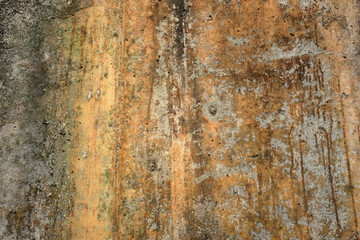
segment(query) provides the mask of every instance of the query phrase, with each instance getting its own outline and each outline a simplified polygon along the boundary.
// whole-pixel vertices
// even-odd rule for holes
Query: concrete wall
[[[132,0],[0,0],[0,239],[359,239],[360,187],[359,147],[360,141],[359,108],[359,1],[321,0]]]

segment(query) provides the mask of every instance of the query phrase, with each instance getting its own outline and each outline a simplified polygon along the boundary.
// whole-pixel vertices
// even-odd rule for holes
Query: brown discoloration
[[[107,78],[113,81],[108,90],[114,94],[105,103],[91,98],[84,103],[76,102],[75,106],[81,105],[79,134],[87,128],[89,141],[78,140],[92,152],[105,145],[96,143],[101,135],[93,126],[97,117],[88,118],[96,107],[100,118],[106,111],[116,122],[115,134],[108,135],[110,143],[116,141],[113,150],[101,153],[112,157],[112,207],[108,208],[108,216],[114,219],[111,224],[106,221],[99,225],[98,214],[88,209],[91,200],[93,210],[98,204],[93,196],[105,186],[99,180],[101,171],[106,170],[95,159],[95,155],[89,155],[86,165],[74,164],[75,171],[85,171],[84,180],[75,178],[75,193],[81,194],[82,189],[87,189],[82,201],[74,204],[73,216],[85,216],[85,226],[80,219],[69,225],[74,238],[76,232],[85,238],[102,237],[111,229],[112,238],[170,238],[174,239],[193,238],[209,238],[218,239],[237,236],[244,238],[313,238],[335,236],[349,237],[349,230],[339,212],[340,206],[353,206],[356,217],[355,193],[351,186],[350,197],[339,200],[338,188],[347,186],[345,175],[337,174],[339,166],[347,162],[349,177],[353,181],[350,157],[340,158],[339,151],[349,156],[347,128],[333,122],[347,117],[347,112],[336,110],[345,104],[339,84],[335,81],[337,73],[325,74],[324,64],[336,63],[331,59],[335,50],[323,47],[324,35],[336,24],[346,28],[344,17],[338,16],[322,26],[316,14],[322,10],[320,5],[292,2],[282,5],[274,1],[231,2],[195,1],[152,2],[125,1],[116,6],[120,9],[116,46],[119,51],[111,61],[103,56],[89,59],[93,66],[98,61],[104,66],[115,60],[114,73],[107,71]],[[99,2],[89,9],[101,19],[100,30],[91,30],[92,45],[106,54],[108,37],[102,37],[112,20],[105,14],[112,4]],[[94,73],[99,76],[89,78],[92,85],[103,82],[103,71],[102,67],[83,70],[82,74]],[[338,142],[340,137],[346,141],[342,149],[335,148],[332,142]],[[323,223],[324,219],[318,211],[328,212],[329,225]],[[76,208],[83,200],[87,207],[80,211]],[[334,224],[336,231],[329,231]],[[333,96],[333,103],[327,100]],[[357,217],[354,226],[357,230]]]
[[[117,30],[117,24],[115,23],[117,7],[117,0],[111,4],[104,2],[95,2],[94,6],[75,14],[70,20],[72,27],[72,36],[70,41],[69,66],[71,74],[67,73],[67,77],[73,80],[76,96],[73,105],[69,106],[75,114],[73,119],[74,123],[73,132],[74,139],[72,143],[71,155],[69,161],[69,174],[74,183],[74,194],[72,198],[72,210],[67,222],[67,232],[65,236],[77,239],[108,239],[111,235],[111,215],[109,211],[111,200],[111,167],[114,155],[113,138],[113,116],[115,108],[115,96],[113,92],[116,85],[115,67],[113,61],[118,54],[114,54],[118,48],[118,43],[113,35]],[[72,72],[74,68],[78,70]]]
[[[339,239],[357,239],[360,194],[358,165],[360,140],[358,99],[359,95],[357,57],[358,40],[357,1],[328,0],[315,2],[304,0],[155,0],[136,1],[130,0],[95,0],[91,1],[75,1],[51,24],[58,27],[48,41],[60,38],[57,48],[59,59],[51,68],[64,95],[57,100],[60,104],[52,110],[52,116],[61,114],[71,138],[63,150],[67,158],[63,166],[64,172],[58,199],[64,203],[57,203],[56,209],[63,211],[64,219],[54,223],[54,234],[64,239]],[[19,227],[25,213],[34,210],[24,208],[7,214],[8,222]]]

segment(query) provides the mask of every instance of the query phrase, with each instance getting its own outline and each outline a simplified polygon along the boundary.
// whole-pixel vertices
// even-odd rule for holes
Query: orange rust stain
[[[112,223],[110,209],[112,194],[111,174],[115,148],[113,144],[114,138],[114,115],[116,99],[114,93],[116,84],[115,59],[119,44],[113,36],[117,29],[117,1],[98,1],[92,7],[77,13],[71,18],[74,25],[72,43],[74,49],[71,56],[73,66],[79,67],[78,76],[72,76],[75,86],[78,86],[76,92],[76,99],[73,106],[75,114],[74,120],[74,138],[69,166],[74,184],[74,193],[72,201],[73,208],[68,221],[68,236],[73,239],[107,239],[111,238]]]
[[[73,91],[76,96],[72,107],[74,126],[69,172],[74,184],[73,207],[67,225],[67,237],[74,239],[224,239],[228,238],[259,239],[279,239],[358,238],[359,194],[360,177],[357,165],[359,142],[359,132],[356,85],[357,81],[356,64],[351,62],[347,52],[355,41],[356,29],[346,32],[345,25],[356,25],[355,1],[344,5],[336,1],[325,1],[338,9],[326,14],[320,3],[303,6],[307,1],[288,0],[218,1],[213,0],[171,1],[105,1],[97,0],[92,7],[76,13],[68,22],[71,26],[71,43],[67,65],[72,68],[66,77],[73,82]]]
[[[172,167],[171,189],[172,191],[172,231],[173,235],[172,239],[182,239],[186,230],[185,218],[184,214],[186,210],[186,193],[185,182],[186,174],[184,161],[187,156],[185,147],[186,141],[185,135],[179,139],[174,139],[173,142],[171,151]]]

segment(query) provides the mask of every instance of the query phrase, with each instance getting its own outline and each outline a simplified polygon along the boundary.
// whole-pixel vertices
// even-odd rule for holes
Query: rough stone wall
[[[359,2],[353,0],[216,0],[0,0],[0,239],[359,239],[360,189],[359,147],[360,141],[359,108]]]

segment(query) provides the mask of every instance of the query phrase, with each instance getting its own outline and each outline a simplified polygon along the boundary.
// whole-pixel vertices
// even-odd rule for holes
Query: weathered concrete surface
[[[355,1],[322,0],[85,0],[70,1],[56,0],[0,0],[0,92],[0,181],[0,239],[359,239],[360,194],[359,149],[360,140],[359,109],[359,3]]]

